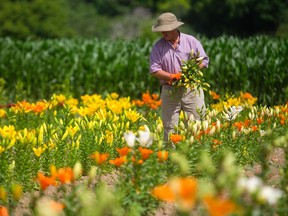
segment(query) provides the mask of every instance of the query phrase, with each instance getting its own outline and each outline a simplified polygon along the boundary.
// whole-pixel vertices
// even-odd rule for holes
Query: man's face
[[[175,40],[175,36],[177,39],[178,35],[178,31],[177,30],[173,30],[171,31],[167,31],[161,32],[163,38],[168,41],[172,41]]]

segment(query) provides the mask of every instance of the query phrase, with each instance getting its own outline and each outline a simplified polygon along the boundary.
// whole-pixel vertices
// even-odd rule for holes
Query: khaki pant
[[[195,89],[187,89],[184,87],[180,87],[176,88],[172,86],[167,85],[163,85],[161,93],[162,107],[162,119],[164,130],[164,141],[167,142],[169,141],[169,133],[174,132],[174,127],[178,125],[179,121],[180,112],[183,111],[188,120],[191,114],[196,120],[200,120],[200,116],[197,110],[199,109],[203,115],[205,113],[205,109],[204,94],[202,89],[199,91]]]

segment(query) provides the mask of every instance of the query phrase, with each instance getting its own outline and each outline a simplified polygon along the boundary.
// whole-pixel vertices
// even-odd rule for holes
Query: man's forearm
[[[161,70],[158,71],[153,73],[152,72],[152,76],[153,76],[159,79],[163,80],[167,80],[167,81],[171,79],[171,75],[170,77],[171,74],[165,71]]]

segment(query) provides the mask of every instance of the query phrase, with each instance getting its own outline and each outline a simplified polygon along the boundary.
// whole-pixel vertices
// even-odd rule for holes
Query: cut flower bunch
[[[193,50],[190,53],[190,58],[186,61],[182,61],[183,63],[181,67],[182,71],[180,77],[179,74],[175,74],[174,80],[172,76],[172,80],[171,84],[174,86],[179,87],[185,86],[183,87],[190,88],[195,88],[199,91],[201,88],[206,91],[210,86],[205,80],[203,74],[201,65],[203,61],[204,57],[200,57],[199,55],[200,53]]]

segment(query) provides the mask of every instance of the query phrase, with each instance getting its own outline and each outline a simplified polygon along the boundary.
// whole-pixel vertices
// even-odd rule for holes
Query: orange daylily
[[[255,124],[254,126],[252,125],[251,127],[252,131],[257,131],[258,129],[258,128]]]
[[[171,134],[170,139],[174,144],[176,144],[181,141],[182,141],[182,137],[183,138],[181,135],[177,134]]]
[[[244,122],[244,126],[247,127],[250,125],[251,121],[250,119],[246,119]]]
[[[197,186],[198,185],[196,179],[195,179],[191,177],[186,177],[188,178],[182,178],[177,181],[180,181],[175,183],[180,185],[179,195],[180,197],[179,199],[182,205],[182,208],[187,209],[192,209],[194,206],[196,200]],[[177,184],[176,187],[179,187]]]
[[[264,120],[262,118],[258,118],[257,121],[258,125],[259,124],[263,123]]]
[[[43,112],[48,106],[46,102],[44,101],[41,101],[37,102],[34,106],[33,104],[32,109],[35,113],[39,114]]]
[[[150,149],[140,147],[138,148],[141,153],[142,159],[145,160],[149,158],[149,156],[154,152]]]
[[[126,162],[127,162],[127,160],[126,156],[122,156],[113,160],[110,160],[109,163],[114,165],[118,167],[119,167]]]
[[[158,199],[164,201],[168,202],[172,202],[175,201],[175,196],[173,192],[168,184],[163,184],[165,185],[161,185],[156,187],[152,190],[152,195]]]
[[[72,182],[73,182],[74,178],[74,176],[72,168],[68,167],[69,168],[62,168],[58,169],[58,177],[61,183],[64,184],[68,184]]]
[[[249,93],[248,92],[244,93],[241,92],[240,95],[241,98],[246,99],[253,99],[253,96]]]
[[[131,153],[132,149],[126,146],[121,148],[116,148],[116,150],[120,155],[121,156],[127,156],[130,151]]]
[[[159,95],[154,93],[153,95],[152,93],[152,97],[155,101],[156,100],[159,98]]]
[[[153,100],[148,92],[147,93],[143,93],[142,98],[143,102],[147,104],[151,103],[152,100],[153,102]]]
[[[214,216],[224,216],[232,214],[230,213],[235,213],[237,209],[237,207],[232,201],[215,197],[210,196],[206,196],[205,198],[204,196],[204,203],[206,204],[209,215]]]
[[[158,151],[157,154],[158,160],[161,162],[166,161],[168,158],[169,152],[164,150],[162,151]]]
[[[134,156],[131,158],[131,159],[133,163],[140,165],[143,164],[144,161],[142,159],[136,160]]]
[[[109,156],[109,155],[108,153],[104,153],[102,154],[97,151],[89,156],[91,157],[89,158],[95,159],[95,160],[97,164],[97,165],[101,165],[102,164],[106,161]]]
[[[149,92],[147,92],[142,94],[142,101],[140,100],[134,100],[132,101],[135,105],[140,106],[146,105],[150,107],[152,109],[157,109],[161,104],[161,99],[160,101],[159,96],[158,94],[154,94],[150,95]]]
[[[152,191],[152,195],[157,198],[163,201],[170,202],[174,202],[184,211],[190,211],[194,206],[196,201],[196,197],[198,188],[198,184],[195,178],[191,177],[182,178],[176,177],[178,178],[173,178],[169,180],[166,184],[155,187]]]
[[[216,100],[220,98],[220,94],[219,96],[216,92],[212,91],[209,91],[210,96],[211,95],[213,100]]]
[[[0,216],[9,216],[9,213],[7,207],[1,206],[0,207]]]
[[[280,123],[281,125],[285,125],[285,116],[280,114],[279,113],[278,119],[279,117]]]
[[[55,178],[45,176],[43,173],[39,172],[38,175],[38,180],[42,190],[45,190],[47,187],[52,186],[56,186],[56,183]]]
[[[51,199],[50,204],[51,209],[52,209],[57,212],[61,212],[65,207],[65,205],[63,203],[57,202],[53,200],[52,201]]]
[[[132,104],[133,103],[137,106],[143,106],[144,104],[144,102],[140,100],[132,100]]]
[[[217,146],[222,144],[222,142],[216,139],[213,140],[213,144],[212,148],[215,149],[217,148]]]
[[[242,131],[243,127],[244,127],[243,122],[235,122],[233,125],[239,130],[237,131]]]

